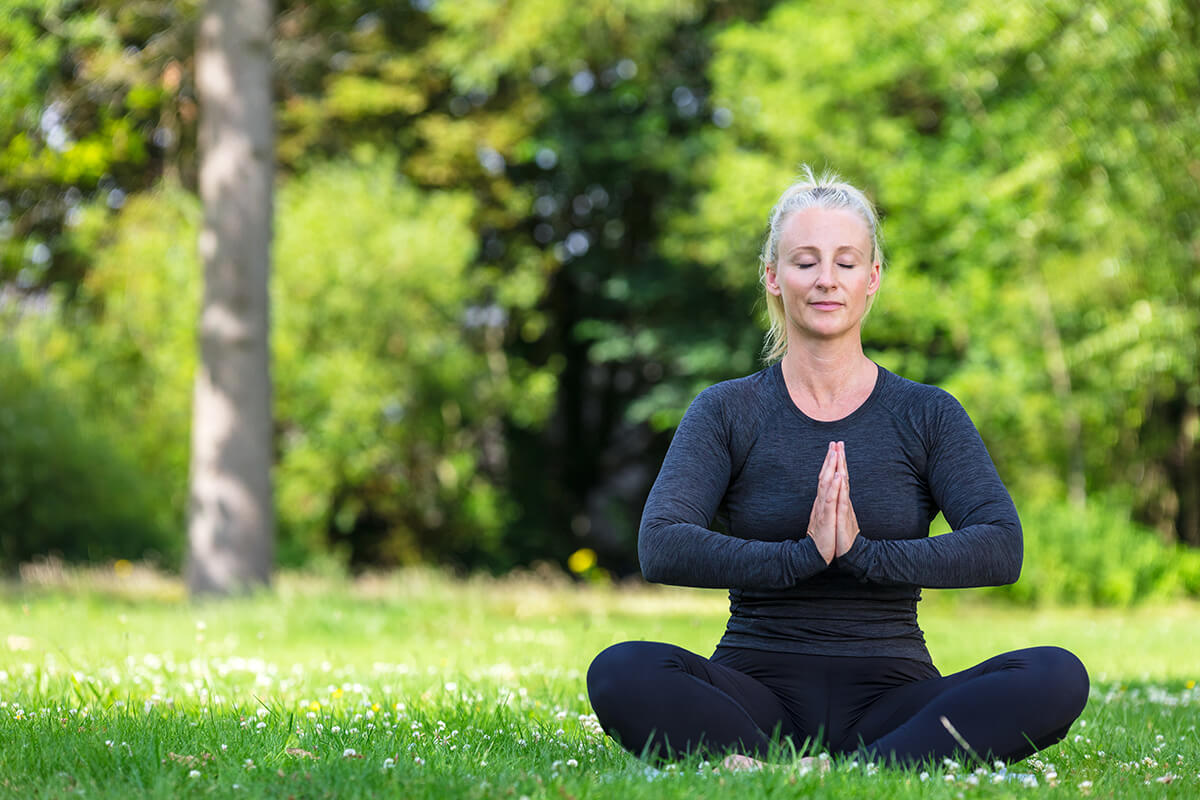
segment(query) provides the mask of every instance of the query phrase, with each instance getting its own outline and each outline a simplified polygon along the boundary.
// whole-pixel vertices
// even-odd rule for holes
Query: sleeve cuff
[[[851,548],[845,553],[836,559],[838,566],[844,571],[849,573],[864,583],[868,580],[867,576],[875,554],[874,542],[863,536],[860,532]]]
[[[805,536],[804,538],[794,542],[792,563],[794,570],[792,577],[793,585],[797,584],[829,568],[811,537]]]

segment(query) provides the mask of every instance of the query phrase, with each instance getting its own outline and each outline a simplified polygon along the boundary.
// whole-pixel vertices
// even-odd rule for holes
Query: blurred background
[[[803,163],[832,168],[867,191],[883,212],[884,286],[863,331],[868,354],[893,372],[949,389],[969,411],[1018,505],[1026,531],[1026,568],[1019,584],[990,591],[1016,602],[1068,601],[1119,604],[1200,593],[1200,2],[1111,0],[1034,3],[763,0],[278,1],[271,46],[276,192],[270,296],[277,565],[350,571],[425,563],[492,574],[544,562],[596,582],[637,574],[636,533],[643,502],[683,410],[702,387],[761,369],[762,312],[756,262],[769,208]],[[196,0],[0,0],[0,566],[11,573],[35,558],[180,570],[187,544],[189,436],[203,273],[196,243],[204,215],[197,194]]]

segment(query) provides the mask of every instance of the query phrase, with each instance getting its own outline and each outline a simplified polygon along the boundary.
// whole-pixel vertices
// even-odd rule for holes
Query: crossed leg
[[[780,699],[760,681],[674,645],[655,642],[635,641],[616,644],[601,652],[592,662],[587,675],[588,696],[603,728],[627,749],[638,755],[669,758],[700,751],[714,753],[734,751],[761,758],[766,757],[774,734],[789,736],[794,732]]]
[[[1062,739],[1087,702],[1088,686],[1086,670],[1074,655],[1057,647],[1039,647],[1002,654],[955,674],[916,680],[878,691],[871,680],[838,684],[793,673],[795,694],[820,694],[819,702],[831,710],[826,723],[834,752],[858,751],[865,759],[911,763],[963,754],[963,744],[982,757],[1014,761]],[[625,642],[606,649],[592,662],[587,678],[589,696],[603,728],[634,754],[670,758],[692,752],[736,752],[759,758],[765,757],[773,740],[801,738],[814,732],[797,729],[798,721],[777,692],[789,687],[771,687],[756,678],[673,645],[653,642]],[[798,723],[812,728],[817,719]]]
[[[970,668],[947,676],[915,682],[892,690],[872,704],[853,728],[853,741],[846,741],[844,746],[856,747],[865,759],[914,763],[931,758],[962,757],[966,746],[981,758],[1014,762],[1061,740],[1082,712],[1088,699],[1089,682],[1085,666],[1069,651],[1056,647],[1034,647],[1001,654]]]

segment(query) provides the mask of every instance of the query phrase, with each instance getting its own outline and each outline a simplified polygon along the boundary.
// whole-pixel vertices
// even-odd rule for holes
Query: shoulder
[[[961,403],[949,391],[937,386],[918,382],[893,373],[880,366],[880,380],[884,380],[883,402],[892,414],[906,423],[915,432],[928,442],[933,437],[946,430],[947,425],[971,424],[968,415]]]
[[[942,410],[962,407],[956,398],[946,390],[935,385],[922,383],[903,377],[880,366],[880,374],[885,383],[889,405],[895,410],[918,411]]]
[[[741,450],[744,444],[755,439],[762,420],[766,415],[773,389],[771,366],[753,374],[712,384],[700,392],[691,402],[685,413],[677,431],[693,431],[700,427],[720,431],[723,439],[734,449]]]
[[[771,372],[776,366],[772,365],[749,375],[723,381],[710,385],[697,395],[697,399],[702,396],[725,403],[734,403],[758,401],[769,391],[772,377]]]
[[[768,408],[776,392],[774,372],[778,372],[779,366],[773,365],[744,377],[721,381],[708,387],[698,394],[688,409],[688,415],[697,414],[718,415],[732,427],[741,427],[747,423],[760,419]]]

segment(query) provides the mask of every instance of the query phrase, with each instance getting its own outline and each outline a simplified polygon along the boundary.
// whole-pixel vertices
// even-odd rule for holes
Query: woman
[[[1062,739],[1087,702],[1089,683],[1082,662],[1060,647],[1038,647],[1001,654],[963,671],[943,677],[933,665],[915,615],[921,587],[943,588],[1008,584],[1018,579],[1022,558],[1022,534],[1016,510],[975,428],[960,404],[945,391],[895,376],[863,353],[860,327],[879,287],[882,264],[876,211],[862,192],[828,173],[817,180],[806,166],[806,178],[787,189],[771,212],[760,274],[771,322],[767,352],[771,366],[750,376],[717,384],[698,394],[682,419],[643,511],[638,549],[645,578],[656,582],[729,589],[731,614],[724,636],[710,659],[664,643],[634,641],[611,646],[594,659],[587,676],[590,700],[604,729],[632,752],[670,758],[691,752],[733,753],[728,765],[757,765],[774,743],[858,753],[863,760],[908,763],[968,754],[1013,762]],[[930,538],[928,526],[940,509],[953,532]]]

